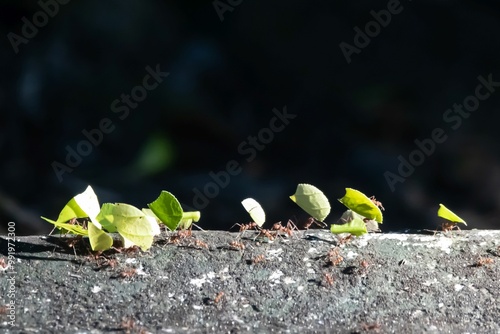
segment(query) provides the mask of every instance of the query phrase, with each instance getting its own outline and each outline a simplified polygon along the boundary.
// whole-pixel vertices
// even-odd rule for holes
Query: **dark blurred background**
[[[56,13],[43,22],[42,5],[35,1],[3,1],[1,10],[0,89],[0,218],[4,232],[7,221],[15,221],[17,234],[47,233],[52,228],[38,216],[55,217],[70,198],[92,184],[101,202],[127,202],[140,208],[153,201],[162,189],[173,192],[186,209],[196,209],[194,187],[203,192],[213,173],[224,171],[229,160],[238,161],[242,172],[231,177],[228,186],[220,189],[203,209],[199,225],[206,229],[228,229],[231,225],[251,220],[239,202],[248,196],[257,199],[267,212],[268,222],[308,218],[287,196],[294,193],[297,183],[312,183],[325,192],[333,207],[327,222],[334,222],[345,208],[336,200],[344,195],[344,187],[351,187],[377,197],[385,206],[383,231],[411,228],[436,228],[438,203],[443,203],[463,217],[472,228],[499,228],[500,198],[499,119],[500,87],[454,131],[442,118],[445,111],[474,93],[480,75],[500,82],[500,3],[496,1],[401,1],[399,13],[358,53],[352,53],[349,65],[339,45],[342,41],[354,46],[355,26],[365,31],[365,25],[374,19],[370,11],[386,10],[390,1],[218,1],[191,1],[71,1],[62,5],[52,0],[45,3],[59,4]],[[429,138],[434,128],[443,128],[448,138],[403,182],[396,183],[394,193],[383,175],[387,171],[397,174],[399,154],[406,159],[416,147],[414,140]],[[55,161],[65,164],[68,146],[74,148],[85,138],[81,131],[98,128],[102,118],[110,119],[114,127],[71,173],[63,173],[61,182],[52,168]],[[170,74],[122,120],[110,104],[143,82],[148,66]],[[273,109],[284,110],[296,117],[251,159],[237,148],[268,126],[274,116]],[[41,26],[36,35],[12,46],[13,33],[22,38],[25,21],[33,23],[34,17]]]

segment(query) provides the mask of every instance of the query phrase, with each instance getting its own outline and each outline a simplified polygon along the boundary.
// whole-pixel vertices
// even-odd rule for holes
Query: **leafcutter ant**
[[[338,246],[347,244],[348,243],[353,239],[353,235],[351,234],[347,235],[349,236],[342,237],[338,239],[338,243],[337,244]]]
[[[265,260],[265,256],[261,254],[262,255],[259,255],[252,259],[252,264],[256,264],[262,262],[266,261]]]
[[[266,229],[261,229],[257,235],[254,239],[255,240],[260,237],[265,237],[272,241],[275,239],[276,235],[276,234],[271,232],[270,230]]]
[[[383,211],[385,211],[385,209],[382,204],[381,202],[376,200],[375,196],[371,196],[370,199],[373,203]]]
[[[333,285],[334,284],[334,280],[331,274],[327,272],[323,272],[322,280],[321,281],[321,285],[325,287],[328,287]]]
[[[315,218],[311,217],[309,218],[308,218],[306,222],[303,224],[303,228],[307,230],[314,224],[318,226],[320,228],[325,228],[326,226],[326,224],[321,222],[318,222]]]
[[[124,278],[128,278],[133,276],[137,273],[137,269],[133,268],[128,268],[130,269],[126,269],[121,272],[120,271],[119,277]]]
[[[245,245],[242,242],[232,241],[229,244],[230,248],[234,250],[243,250],[245,249]]]
[[[449,222],[443,222],[441,226],[441,227],[444,232],[448,232],[453,230],[454,229],[461,230],[458,225],[454,222]]]
[[[276,231],[276,233],[277,233],[281,232],[287,234],[290,238],[293,234],[293,231],[296,230],[298,231],[298,229],[296,225],[290,220],[287,221],[286,227],[281,224],[281,222],[275,223],[272,228],[272,230]]]
[[[378,333],[381,328],[381,325],[377,323],[367,324],[368,323],[364,323],[362,324],[361,325],[361,329],[365,331],[369,331],[373,330],[374,332]]]
[[[202,248],[209,249],[209,248],[208,244],[200,240],[196,239],[195,238],[194,242],[189,245],[190,246],[197,248]]]
[[[479,257],[478,261],[473,265],[475,267],[486,266],[490,265],[494,263],[494,260],[490,258],[484,257]]]
[[[232,226],[231,229],[235,226],[239,226],[239,232],[243,232],[247,230],[253,229],[257,230],[260,226],[255,222],[250,222],[252,223],[242,224],[237,223]]]
[[[336,266],[343,262],[343,257],[340,255],[338,246],[334,248],[331,248],[328,252],[326,256],[327,256],[327,264],[329,265]]]
[[[223,293],[222,291],[218,293],[214,299],[214,303],[216,304],[220,302],[224,296],[224,291]]]

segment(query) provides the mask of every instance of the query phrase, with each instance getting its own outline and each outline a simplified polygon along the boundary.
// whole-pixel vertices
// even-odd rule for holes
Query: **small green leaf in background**
[[[377,221],[378,223],[382,223],[383,218],[382,213],[379,207],[373,203],[371,199],[361,192],[357,190],[350,188],[346,188],[346,195],[338,200],[343,204],[349,209],[359,214],[364,217]]]
[[[171,166],[174,161],[175,155],[175,148],[170,139],[163,133],[155,133],[150,135],[141,149],[134,163],[133,162],[132,172],[135,177],[144,177],[154,175],[165,170]]]
[[[249,214],[254,222],[260,227],[264,224],[266,217],[265,218],[265,213],[262,207],[255,199],[251,198],[245,198],[241,203],[245,209]]]
[[[359,236],[367,233],[367,228],[365,223],[361,217],[357,216],[353,216],[353,219],[344,224],[332,224],[330,229],[332,233],[336,234],[345,233],[349,233],[356,236]]]
[[[159,219],[172,231],[176,230],[180,223],[183,216],[183,211],[181,206],[179,202],[174,195],[167,191],[162,191],[159,197],[153,202],[147,205]]]
[[[331,208],[330,204],[327,198],[323,193],[323,192],[314,186],[309,184],[298,184],[296,191],[294,195],[290,196],[290,199],[293,201],[307,213],[317,220],[322,222],[329,215]]]
[[[440,217],[450,221],[454,223],[462,223],[466,225],[467,225],[465,221],[442,204],[439,204],[438,215]]]

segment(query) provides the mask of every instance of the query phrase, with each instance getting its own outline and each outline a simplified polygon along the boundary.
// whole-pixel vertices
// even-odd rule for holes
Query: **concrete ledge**
[[[75,256],[61,238],[33,236],[17,238],[15,244],[15,319],[13,328],[6,314],[0,315],[0,328],[8,333],[76,332],[81,333],[127,332],[178,333],[234,333],[275,332],[306,333],[310,332],[341,333],[361,332],[434,333],[461,332],[500,333],[500,231],[481,230],[461,231],[446,234],[388,233],[367,235],[339,245],[338,237],[320,229],[296,233],[292,239],[283,238],[270,242],[255,242],[253,232],[247,232],[241,240],[247,247],[242,251],[230,249],[229,243],[237,238],[239,234],[219,231],[193,232],[194,238],[181,240],[180,245],[168,244],[166,234],[147,252],[120,253],[108,255],[110,261],[82,255]],[[10,268],[0,273],[0,306],[9,304],[10,272]],[[4,236],[1,241],[3,255],[7,256],[7,241]],[[82,248],[78,254],[86,253]]]

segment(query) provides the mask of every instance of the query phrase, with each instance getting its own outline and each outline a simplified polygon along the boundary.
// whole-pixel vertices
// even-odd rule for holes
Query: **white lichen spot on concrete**
[[[387,234],[383,234],[377,235],[377,239],[381,240],[386,239],[397,240],[404,241],[408,240],[408,236],[403,234],[397,233],[385,233]]]
[[[455,284],[454,286],[454,290],[457,292],[463,289],[464,287],[464,286],[459,284]]]
[[[229,272],[229,268],[227,267],[224,268],[224,269],[219,272],[217,278],[219,278],[221,280],[225,280],[231,278],[231,275],[227,274]]]
[[[423,311],[421,310],[417,310],[412,313],[412,318],[418,318],[422,316],[423,315]]]
[[[193,309],[198,310],[202,310],[203,308],[203,306],[197,305],[193,305]]]
[[[283,283],[286,284],[292,284],[297,282],[295,281],[290,277],[286,277],[283,279]]]
[[[358,247],[358,248],[362,248],[367,246],[368,245],[368,241],[372,238],[373,238],[370,234],[366,234],[366,235],[359,237],[356,239],[354,245]]]
[[[274,272],[270,275],[269,280],[275,280],[273,281],[279,280],[279,279],[283,274],[283,272],[279,270],[278,270]]]
[[[346,254],[346,258],[350,260],[356,258],[358,255],[359,254],[351,251],[350,251]]]
[[[204,283],[207,283],[207,279],[206,275],[203,275],[202,278],[198,278],[192,279],[190,280],[190,284],[194,285],[200,288]]]
[[[437,243],[437,247],[444,251],[445,253],[449,254],[451,250],[450,248],[453,242],[454,241],[450,238],[446,237],[441,237],[439,241]]]
[[[304,286],[298,286],[297,289],[299,291],[303,291],[304,290]]]
[[[312,266],[311,263],[307,262],[306,265],[306,267],[311,267]]]
[[[137,262],[137,259],[135,258],[127,258],[125,261],[126,264],[133,264]]]
[[[208,272],[206,275],[207,278],[210,279],[214,279],[216,275],[215,276],[215,272],[211,271],[213,272]]]
[[[243,320],[237,317],[237,315],[233,315],[233,320],[241,324],[245,323],[244,322]]]
[[[438,306],[438,308],[441,308],[445,305],[443,303],[439,303]]]
[[[306,252],[311,253],[318,253],[317,249],[314,247],[312,247]]]
[[[423,285],[428,286],[432,285],[433,284],[439,284],[439,281],[435,278],[432,280],[428,280],[422,283]]]
[[[303,260],[303,262],[306,262],[310,260],[310,258],[306,257],[304,257]]]
[[[311,268],[310,267],[307,271],[308,274],[315,274],[315,270]]]
[[[500,230],[478,230],[477,233],[477,235],[482,236],[491,236],[493,234],[500,234]]]
[[[269,260],[275,260],[282,261],[282,258],[278,255],[281,254],[283,251],[282,247],[277,249],[271,249],[267,251],[267,255],[266,259]]]
[[[138,268],[136,270],[136,274],[141,276],[145,276],[149,275],[143,270],[143,267],[141,263]]]
[[[440,248],[444,253],[449,254],[451,250],[450,248],[453,242],[453,239],[443,236],[436,237],[434,236],[421,236],[419,237],[415,237],[414,240],[421,241],[420,243],[418,242],[408,243],[404,243],[405,246],[411,245],[412,246],[423,246],[429,248]]]
[[[93,288],[91,290],[92,293],[97,293],[101,291],[102,289],[101,287],[97,286],[93,286]]]

